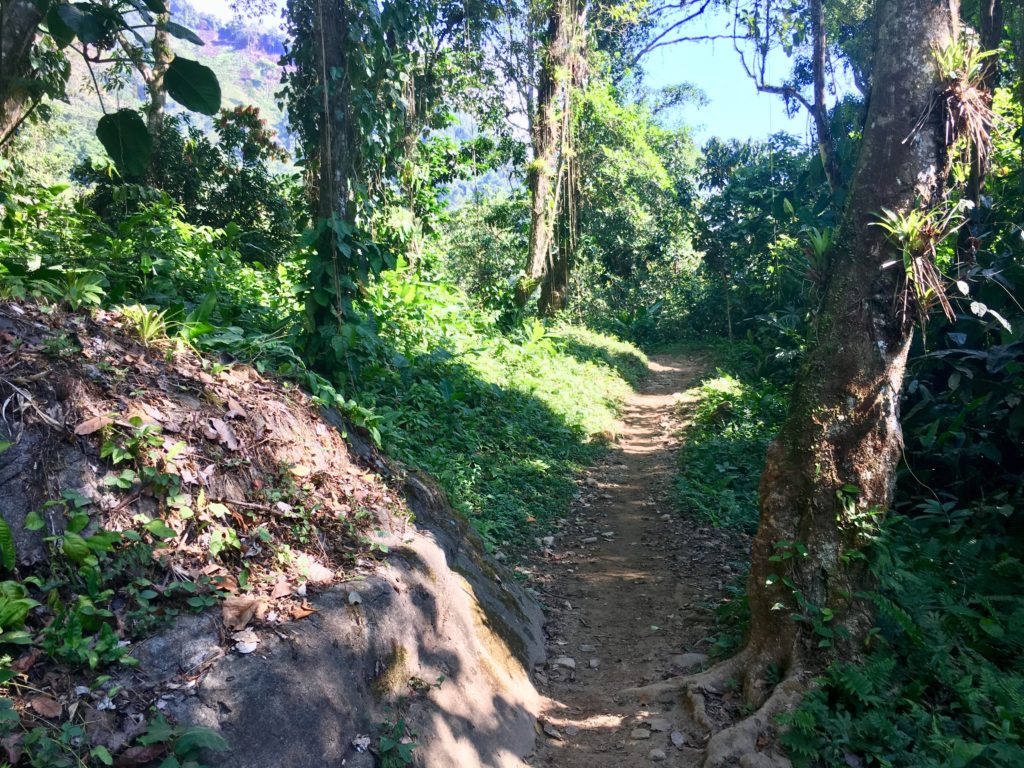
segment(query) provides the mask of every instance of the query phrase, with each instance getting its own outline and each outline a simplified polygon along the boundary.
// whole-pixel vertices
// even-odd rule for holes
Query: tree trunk
[[[33,100],[31,92],[24,84],[23,79],[30,75],[30,53],[39,25],[43,18],[43,12],[33,0],[0,0],[0,147],[4,146],[12,137],[32,106]]]
[[[874,221],[883,208],[903,213],[917,206],[931,207],[944,197],[948,166],[940,109],[928,110],[939,82],[932,52],[953,39],[955,4],[933,0],[881,0],[878,4],[878,52],[861,152],[830,258],[831,265],[814,341],[793,391],[788,419],[769,449],[760,487],[760,526],[754,542],[748,590],[751,614],[750,634],[745,652],[745,695],[753,705],[764,701],[765,671],[773,664],[784,677],[860,648],[873,617],[857,594],[869,586],[868,573],[857,556],[876,520],[892,502],[896,466],[903,450],[898,405],[913,328],[898,299],[907,286],[903,269],[883,266],[899,256]],[[924,113],[929,115],[923,126],[914,128]]]
[[[319,120],[318,181],[316,207],[316,215],[322,221],[328,222],[317,244],[317,254],[312,264],[317,272],[310,277],[317,284],[329,285],[334,300],[327,306],[320,304],[312,294],[306,299],[307,321],[311,329],[339,324],[347,311],[351,293],[342,286],[348,272],[346,261],[350,246],[343,242],[345,227],[350,227],[355,217],[355,201],[352,188],[355,163],[354,129],[349,88],[347,51],[350,21],[348,0],[323,0],[316,4],[313,18],[312,35],[317,80],[322,87]]]
[[[547,276],[557,211],[557,192],[563,124],[561,113],[568,88],[567,66],[571,55],[574,17],[571,0],[550,0],[547,29],[543,51],[536,99],[535,116],[532,122],[531,138],[533,157],[528,169],[527,181],[531,204],[531,214],[526,274],[517,287],[515,299],[517,305],[524,307],[534,291]]]
[[[164,77],[173,57],[169,35],[166,25],[170,18],[169,14],[158,14],[151,44],[151,51],[153,58],[153,66],[142,70],[149,97],[149,103],[146,114],[148,131],[156,146],[163,128],[166,111],[166,88],[164,82]]]
[[[825,95],[826,43],[824,21],[823,0],[810,0],[813,42],[812,67],[814,99],[812,112],[817,135],[817,143],[827,182],[833,195],[838,191],[842,183],[840,170],[836,157]]]

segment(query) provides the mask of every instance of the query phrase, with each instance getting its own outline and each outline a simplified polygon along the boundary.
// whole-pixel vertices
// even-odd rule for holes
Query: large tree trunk
[[[355,145],[347,55],[351,18],[348,0],[323,0],[315,5],[311,31],[317,77],[321,86],[319,119],[318,180],[315,209],[318,219],[328,222],[317,244],[317,255],[310,264],[316,271],[310,275],[315,284],[329,286],[333,299],[327,306],[317,301],[312,292],[306,300],[308,330],[339,324],[348,310],[351,292],[342,285],[348,274],[350,246],[344,242],[343,231],[355,220],[355,200],[352,187],[355,179]],[[314,357],[321,350],[311,349],[310,354]]]
[[[353,166],[353,125],[347,81],[348,14],[348,0],[325,0],[318,8],[314,32],[314,45],[318,58],[317,65],[318,73],[326,73],[327,82],[323,84],[323,99],[319,123],[320,133],[318,213],[321,218],[329,220],[333,216],[345,221],[351,221],[353,216],[351,187]]]
[[[44,13],[33,0],[0,0],[0,148],[8,142],[32,106],[32,94],[25,86],[22,80],[30,75],[29,54]]]
[[[536,114],[532,121],[531,138],[533,157],[528,169],[527,181],[531,204],[531,216],[526,274],[517,287],[515,301],[520,306],[524,306],[538,285],[544,281],[548,272],[557,211],[557,195],[563,125],[562,113],[569,85],[568,66],[572,50],[575,15],[572,0],[550,0],[547,31],[543,48],[536,102]]]
[[[760,526],[754,542],[748,590],[751,614],[750,636],[744,653],[745,693],[751,704],[765,700],[764,673],[773,664],[784,677],[861,648],[872,614],[856,595],[869,585],[867,572],[855,554],[865,546],[867,533],[892,502],[896,468],[903,447],[899,416],[899,398],[913,328],[900,298],[907,289],[902,260],[879,226],[871,226],[883,208],[899,212],[934,205],[944,197],[948,162],[940,109],[930,109],[939,81],[932,52],[949,44],[955,33],[955,4],[934,0],[881,0],[878,4],[877,57],[862,148],[830,259],[831,267],[812,347],[793,391],[789,417],[769,449],[760,488]]]

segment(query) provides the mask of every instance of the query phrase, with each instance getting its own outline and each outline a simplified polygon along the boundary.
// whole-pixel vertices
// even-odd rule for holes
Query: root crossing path
[[[584,477],[573,511],[532,564],[547,617],[548,663],[534,671],[535,682],[545,698],[538,748],[529,764],[562,768],[630,768],[649,765],[698,766],[703,746],[701,736],[694,736],[679,701],[640,703],[621,697],[621,691],[703,668],[714,631],[714,608],[739,572],[750,548],[747,536],[715,529],[679,512],[672,501],[677,449],[689,401],[684,393],[694,382],[701,364],[682,357],[666,356],[651,358],[651,373],[624,406],[617,439],[612,451]]]

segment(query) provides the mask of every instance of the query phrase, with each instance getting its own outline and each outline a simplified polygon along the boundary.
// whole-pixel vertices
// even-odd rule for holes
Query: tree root
[[[787,677],[776,685],[754,713],[717,732],[707,713],[706,694],[717,695],[741,680],[748,695],[757,695],[765,683],[761,677],[764,667],[755,660],[749,652],[745,651],[701,673],[674,678],[650,685],[624,690],[620,696],[644,702],[663,702],[681,699],[694,724],[707,738],[703,768],[788,768],[789,760],[762,751],[761,738],[771,730],[777,715],[796,708],[809,687],[798,669],[792,670]]]

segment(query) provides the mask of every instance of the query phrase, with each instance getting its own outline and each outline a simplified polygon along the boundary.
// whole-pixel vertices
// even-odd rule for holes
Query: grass
[[[756,529],[758,514],[758,485],[767,446],[784,418],[787,400],[785,391],[767,380],[743,377],[746,367],[739,356],[734,355],[687,393],[698,400],[686,433],[686,439],[678,454],[679,462],[676,480],[675,498],[680,509],[714,525],[737,528],[752,534]]]
[[[408,278],[395,273],[383,275],[371,300],[380,318],[380,337],[389,347],[376,353],[378,363],[364,367],[357,378],[355,400],[378,415],[384,451],[437,477],[456,510],[465,516],[492,547],[522,547],[565,511],[576,490],[576,475],[605,449],[605,437],[612,433],[620,404],[646,370],[646,357],[636,347],[609,336],[576,327],[528,320],[513,330],[502,330],[489,315],[471,308],[465,295],[444,284],[420,282],[415,295],[387,288],[389,284],[408,286]]]

